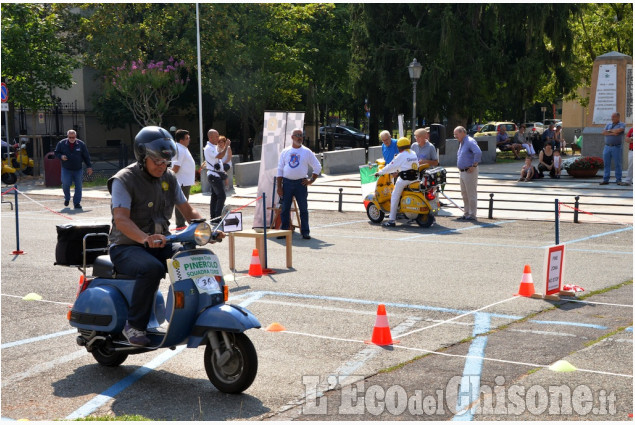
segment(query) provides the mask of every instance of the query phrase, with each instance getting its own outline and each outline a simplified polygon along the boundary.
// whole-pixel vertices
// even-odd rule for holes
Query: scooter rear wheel
[[[1,175],[1,178],[2,182],[8,185],[11,185],[16,183],[17,179],[17,175],[14,173],[5,173]]]
[[[385,216],[384,212],[379,209],[375,204],[371,202],[371,203],[368,204],[367,211],[367,215],[370,220],[374,223],[381,223],[383,220]]]
[[[101,365],[109,367],[116,367],[122,364],[127,358],[128,354],[121,352],[117,352],[111,349],[105,344],[95,348],[91,353],[97,362]]]
[[[421,227],[428,228],[432,226],[435,222],[435,216],[429,213],[427,214],[421,214],[417,216],[416,220],[417,224]]]
[[[257,354],[252,342],[244,333],[230,334],[229,335],[232,346],[231,348],[232,352],[231,356],[223,365],[219,365],[218,360],[209,342],[207,344],[204,355],[204,364],[207,375],[212,384],[220,391],[233,394],[241,393],[247,389],[253,382],[257,373],[258,363]],[[220,340],[221,352],[224,353],[227,349],[223,338],[219,338]]]

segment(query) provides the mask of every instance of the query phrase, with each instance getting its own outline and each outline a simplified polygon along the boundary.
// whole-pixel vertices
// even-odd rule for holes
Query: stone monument
[[[583,131],[583,142],[582,155],[603,157],[604,142],[603,129],[611,120],[611,116],[614,111],[620,113],[620,120],[626,124],[627,130],[633,125],[633,98],[632,94],[633,80],[633,72],[632,57],[616,52],[611,52],[597,57],[594,62],[592,74],[592,80],[589,105],[585,119],[585,127]],[[623,159],[623,168],[626,169],[628,158],[628,145],[623,143],[624,154]]]

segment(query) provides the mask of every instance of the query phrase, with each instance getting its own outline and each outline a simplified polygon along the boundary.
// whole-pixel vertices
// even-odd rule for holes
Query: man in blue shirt
[[[551,144],[553,149],[556,150],[555,141],[555,129],[554,124],[549,124],[548,129],[543,132],[543,138],[544,144]],[[558,148],[559,150],[559,145]]]
[[[607,125],[602,133],[605,137],[605,145],[603,153],[604,167],[604,173],[603,180],[599,185],[607,185],[609,182],[611,167],[611,161],[615,161],[615,173],[616,183],[619,185],[629,185],[626,183],[622,182],[622,143],[624,139],[625,126],[624,122],[620,122],[620,115],[618,112],[614,112],[611,118],[612,122]]]
[[[399,152],[397,145],[397,140],[392,138],[390,132],[385,130],[380,133],[379,137],[383,143],[382,148],[382,152],[384,160],[386,165],[390,163]]]
[[[477,203],[478,165],[482,156],[482,152],[477,143],[472,137],[468,136],[465,127],[459,126],[454,129],[454,136],[459,142],[459,146],[457,156],[457,165],[460,175],[460,185],[464,206],[464,215],[458,219],[460,220],[475,221],[477,214]]]
[[[84,161],[87,166],[87,174],[90,176],[93,172],[89,153],[84,142],[78,139],[75,130],[68,130],[67,137],[58,142],[54,152],[56,157],[62,161],[61,178],[64,197],[64,207],[68,206],[70,201],[70,188],[72,183],[76,184],[73,198],[74,208],[79,210],[83,209],[80,203],[82,198],[83,166]]]

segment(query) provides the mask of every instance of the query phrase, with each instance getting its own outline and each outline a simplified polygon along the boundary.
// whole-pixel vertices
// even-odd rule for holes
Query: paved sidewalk
[[[522,161],[504,163],[484,164],[479,166],[479,218],[488,218],[489,199],[493,199],[493,219],[507,219],[554,220],[556,198],[563,204],[560,209],[561,220],[573,221],[575,197],[579,195],[579,222],[597,222],[623,224],[633,224],[633,195],[632,186],[618,186],[613,183],[607,186],[599,186],[602,177],[575,179],[564,172],[560,180],[546,178],[529,182],[517,182]],[[340,191],[342,195],[341,210],[348,212],[359,212],[365,216],[359,172],[333,175],[323,175],[309,188],[309,209],[314,210],[338,211]],[[259,196],[257,186],[235,187],[228,195],[226,204],[235,207],[247,205],[255,206],[254,200]],[[63,196],[59,187],[48,188],[44,186],[44,180],[27,177],[18,182],[18,189],[30,195]],[[463,205],[459,185],[459,173],[457,167],[446,167],[448,179],[443,192],[461,207]],[[108,198],[109,194],[105,187],[83,189],[84,199]],[[192,194],[189,201],[207,213],[202,205],[209,205],[210,198],[209,194]],[[439,215],[460,216],[462,212],[441,196],[441,200],[445,205]]]

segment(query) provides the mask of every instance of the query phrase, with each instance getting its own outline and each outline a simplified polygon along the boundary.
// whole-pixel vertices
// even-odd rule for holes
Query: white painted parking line
[[[5,386],[12,385],[18,382],[35,376],[40,373],[53,369],[62,364],[73,361],[88,354],[88,352],[84,349],[79,350],[51,361],[36,365],[25,371],[14,374],[3,379],[1,387],[4,388]]]
[[[324,392],[334,389],[338,385],[345,385],[360,378],[352,375],[366,363],[384,350],[381,346],[372,345],[367,346],[355,354],[332,373],[328,374],[315,388],[301,395],[296,399],[281,407],[278,411],[279,414],[303,403],[308,399],[310,400],[322,397]],[[421,319],[417,317],[411,317],[391,330],[395,333],[403,332],[415,325]],[[336,379],[329,379],[334,376]],[[285,332],[292,334],[294,332]]]
[[[4,349],[30,343],[39,342],[47,339],[54,338],[71,334],[77,332],[75,328],[69,330],[58,332],[51,334],[45,335],[7,343],[0,345],[0,349]]]
[[[165,351],[143,366],[137,369],[130,375],[120,381],[89,401],[66,417],[67,420],[72,420],[82,418],[91,414],[99,408],[110,401],[118,394],[130,386],[138,380],[184,350],[188,346],[182,345],[173,350]],[[258,299],[260,295],[257,293],[239,305],[246,308],[253,300]]]

